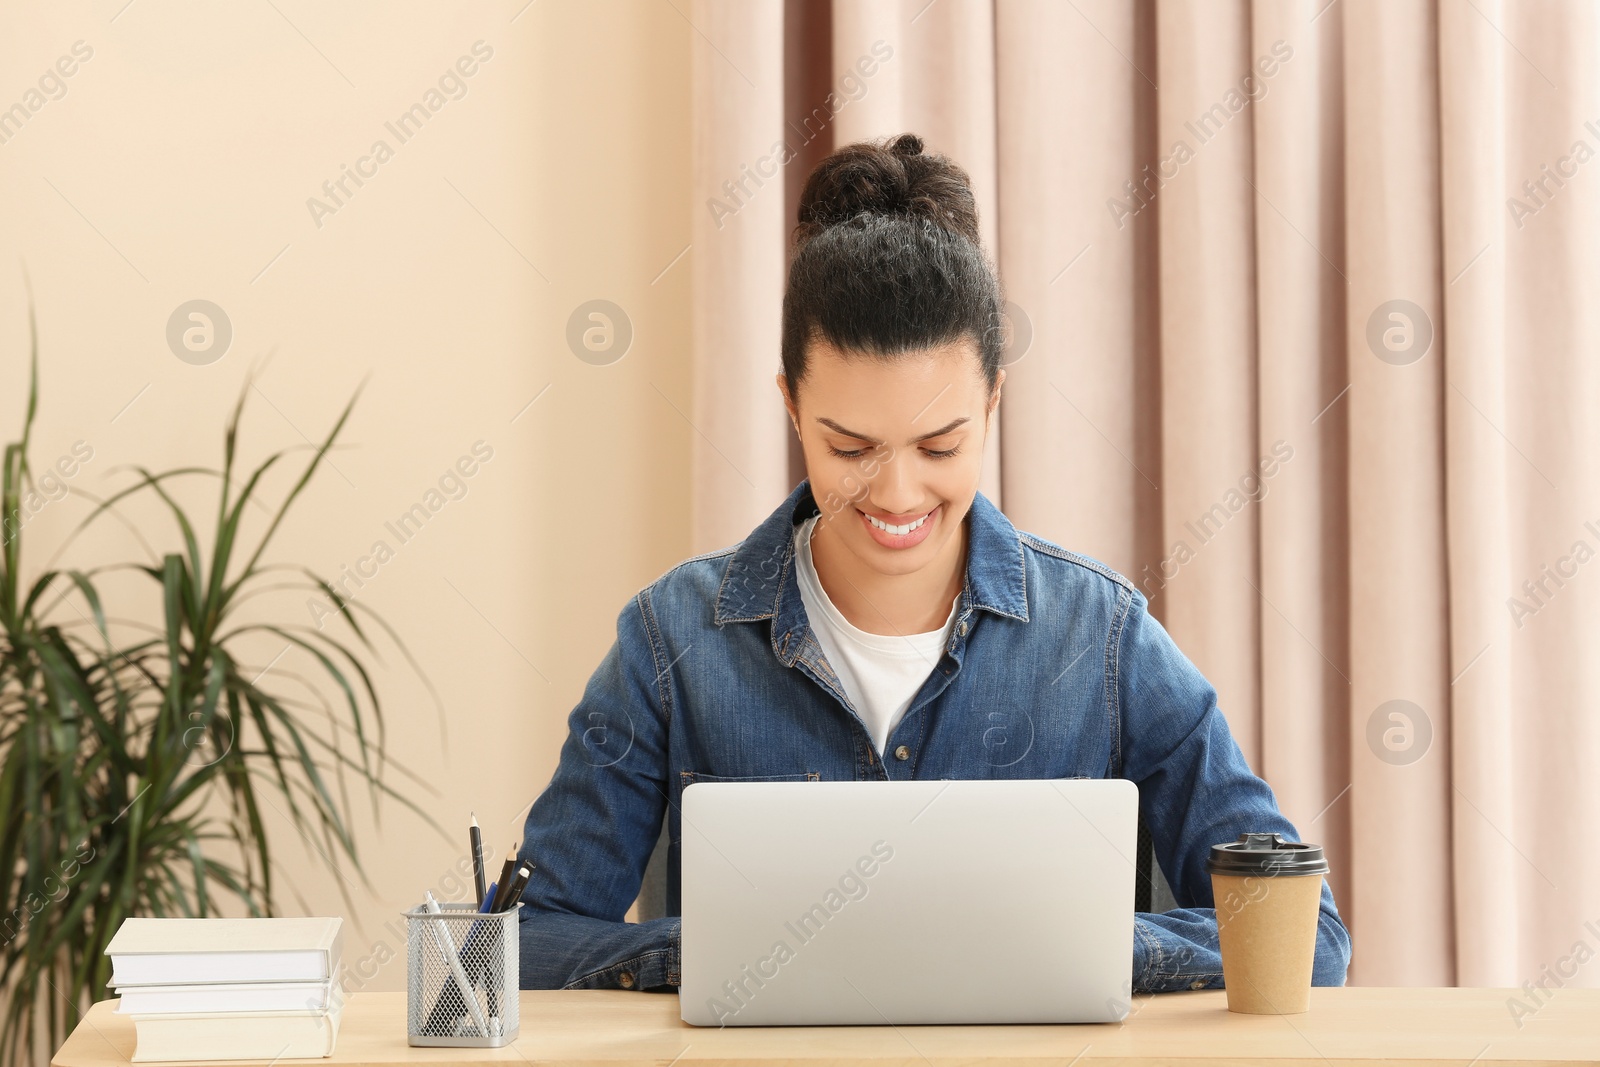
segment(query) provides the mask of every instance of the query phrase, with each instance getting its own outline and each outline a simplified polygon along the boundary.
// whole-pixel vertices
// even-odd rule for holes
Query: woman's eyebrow
[[[842,435],[873,444],[882,444],[883,442],[864,434],[849,430],[828,417],[819,417],[815,420]],[[941,436],[970,421],[970,417],[964,416],[955,419],[944,426],[914,438],[912,444]]]

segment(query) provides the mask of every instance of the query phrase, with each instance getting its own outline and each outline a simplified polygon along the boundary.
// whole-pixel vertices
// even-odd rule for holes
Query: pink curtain
[[[695,305],[696,549],[738,541],[801,474],[774,385],[785,251],[796,195],[811,165],[838,143],[912,130],[968,169],[1012,313],[1009,373],[983,488],[1020,527],[1106,561],[1143,588],[1180,645],[1214,683],[1239,744],[1304,836],[1329,848],[1334,890],[1354,936],[1353,984],[1519,986],[1553,971],[1565,985],[1600,986],[1600,964],[1572,967],[1600,952],[1600,895],[1600,718],[1582,713],[1600,698],[1600,480],[1598,323],[1589,299],[1600,277],[1600,26],[1588,3],[1007,0],[695,0]]]

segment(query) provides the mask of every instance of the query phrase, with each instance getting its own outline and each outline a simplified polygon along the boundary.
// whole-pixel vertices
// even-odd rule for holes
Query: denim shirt
[[[527,815],[521,854],[536,866],[521,899],[520,987],[674,991],[680,976],[681,792],[694,781],[752,781],[1128,778],[1138,786],[1140,812],[1178,909],[1135,915],[1131,980],[1135,993],[1223,986],[1212,884],[1204,866],[1211,846],[1257,830],[1300,841],[1266,782],[1251,772],[1217,704],[1215,691],[1152,615],[1140,590],[1105,565],[1017,529],[979,492],[970,507],[965,580],[949,642],[880,755],[823,654],[804,612],[793,560],[795,526],[820,509],[804,481],[739,545],[684,561],[638,593],[619,613],[616,638],[572,712],[557,769]],[[1352,946],[1327,881],[1323,881],[1312,983],[1343,985]],[[665,818],[669,845],[665,918],[625,923]]]

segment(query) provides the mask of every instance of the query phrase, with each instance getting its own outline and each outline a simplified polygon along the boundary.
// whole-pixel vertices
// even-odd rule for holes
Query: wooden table
[[[1483,1067],[1554,1063],[1600,1065],[1600,989],[1562,989],[1518,1029],[1505,1003],[1520,992],[1511,989],[1322,987],[1312,989],[1310,1012],[1295,1016],[1257,1017],[1229,1013],[1221,990],[1135,996],[1131,1015],[1121,1024],[1056,1025],[696,1028],[680,1022],[677,995],[616,991],[523,991],[520,1036],[513,1047],[491,1050],[410,1048],[405,1040],[405,1002],[403,993],[358,993],[346,1002],[332,1065],[452,1064],[545,1062],[659,1067],[733,1063],[938,1067],[984,1063],[1164,1065],[1188,1062],[1342,1067],[1347,1064],[1445,1065]],[[133,1024],[108,1001],[96,1004],[52,1060],[54,1067],[100,1067],[127,1063],[134,1046]]]

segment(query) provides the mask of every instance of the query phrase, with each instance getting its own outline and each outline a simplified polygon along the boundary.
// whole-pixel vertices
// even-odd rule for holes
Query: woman
[[[617,638],[574,710],[556,774],[527,815],[523,851],[539,868],[522,897],[521,987],[672,989],[679,983],[680,793],[693,780],[853,780],[1124,777],[1139,785],[1141,813],[1180,909],[1136,916],[1132,983],[1138,992],[1222,985],[1211,883],[1204,866],[1210,845],[1256,830],[1299,840],[1265,783],[1249,770],[1206,681],[1173,643],[1133,584],[1103,565],[1018,530],[977,490],[986,433],[1001,396],[1000,288],[980,243],[975,205],[965,172],[908,133],[886,144],[850,144],[822,162],[804,186],[783,308],[781,393],[803,450],[808,478],[738,546],[685,561],[644,589],[619,613]],[[1343,985],[1351,946],[1327,884],[1323,885],[1313,983]],[[669,832],[667,918],[624,924],[664,818]]]

